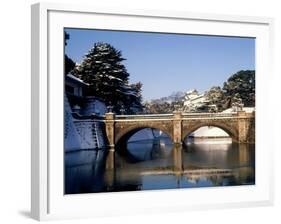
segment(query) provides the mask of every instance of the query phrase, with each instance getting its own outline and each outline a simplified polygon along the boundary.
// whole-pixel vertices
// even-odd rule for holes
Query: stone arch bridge
[[[244,110],[239,112],[231,113],[187,113],[175,112],[172,114],[160,114],[138,115],[116,115],[113,113],[106,113],[104,118],[106,134],[109,146],[113,149],[118,143],[126,141],[136,132],[144,128],[153,128],[161,130],[170,137],[174,144],[182,144],[186,136],[187,136],[199,128],[205,126],[212,126],[220,128],[227,132],[234,142],[235,141],[241,143],[255,143],[255,113],[246,113]]]

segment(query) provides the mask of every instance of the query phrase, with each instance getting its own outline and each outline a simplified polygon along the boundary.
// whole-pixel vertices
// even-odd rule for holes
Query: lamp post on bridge
[[[107,107],[107,111],[108,113],[112,113],[113,111],[113,107],[110,101],[109,104]]]
[[[175,107],[175,111],[173,112],[178,112],[182,110],[181,106],[177,103],[176,105],[175,103],[174,109]]]
[[[122,103],[120,111],[121,115],[124,115],[126,110],[125,109],[124,105]]]

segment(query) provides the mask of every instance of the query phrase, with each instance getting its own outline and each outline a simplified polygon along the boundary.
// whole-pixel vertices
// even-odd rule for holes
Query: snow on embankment
[[[101,125],[98,121],[88,120],[80,120],[74,119],[72,115],[72,111],[67,98],[66,95],[64,99],[65,109],[65,125],[64,144],[64,148],[66,152],[87,149],[96,149],[105,147],[105,143]]]
[[[80,140],[77,130],[73,122],[72,114],[72,111],[67,98],[65,94],[64,96],[64,120],[65,118],[64,125],[64,147],[65,151],[70,151],[79,149],[81,147]]]

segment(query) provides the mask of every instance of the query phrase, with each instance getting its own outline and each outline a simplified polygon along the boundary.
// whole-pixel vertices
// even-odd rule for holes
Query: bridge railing
[[[175,114],[142,114],[138,115],[115,115],[115,119],[117,120],[129,119],[172,119],[174,115]],[[206,118],[211,117],[209,118],[216,117],[234,117],[238,115],[237,112],[233,112],[231,113],[182,113],[181,116],[183,118],[199,118],[203,117]]]
[[[232,112],[228,113],[181,113],[181,115],[180,115],[182,119],[187,118],[223,118],[236,117],[239,115],[238,112]],[[132,119],[174,119],[172,118],[176,115],[172,114],[140,114],[138,115],[115,115],[115,119],[117,120]],[[252,113],[246,113],[246,116],[253,116]]]
[[[159,119],[164,118],[172,118],[173,116],[173,114],[141,114],[137,115],[115,115],[115,119],[150,119],[161,118]]]
[[[230,113],[182,113],[182,117],[185,118],[203,117],[205,118],[206,117],[234,117],[238,115],[238,113],[236,112],[232,112]]]

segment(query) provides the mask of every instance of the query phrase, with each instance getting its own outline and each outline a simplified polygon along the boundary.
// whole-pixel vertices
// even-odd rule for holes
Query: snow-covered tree
[[[75,75],[87,83],[90,84],[89,89],[87,94],[89,95],[96,96],[104,100],[107,104],[111,104],[114,108],[113,110],[116,112],[120,112],[120,109],[124,109],[128,112],[133,103],[140,104],[141,97],[138,96],[138,92],[137,88],[129,84],[129,74],[126,68],[122,63],[125,59],[122,57],[122,53],[109,44],[98,42],[100,43],[95,43],[94,47],[85,55],[82,63],[73,70],[73,74]]]

